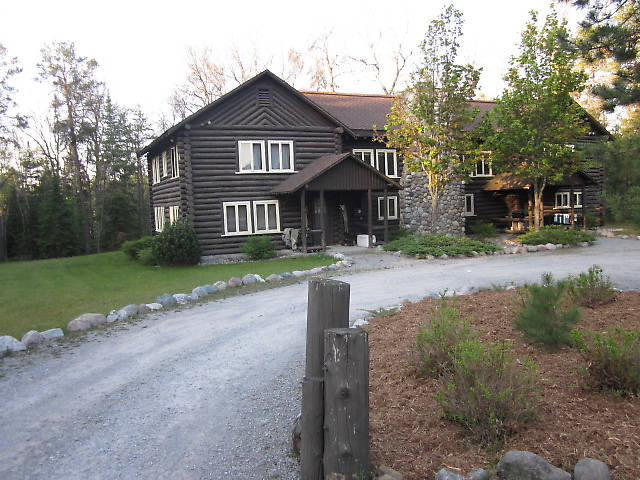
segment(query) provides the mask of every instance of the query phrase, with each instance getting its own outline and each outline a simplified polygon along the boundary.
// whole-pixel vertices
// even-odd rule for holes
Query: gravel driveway
[[[303,371],[307,284],[303,283],[154,316],[123,328],[114,328],[89,336],[88,340],[53,353],[46,351],[0,360],[0,479],[130,479],[294,479],[298,477],[297,463],[288,452],[289,427],[299,408],[300,392],[299,384]],[[405,299],[416,300],[436,291],[511,282],[537,281],[542,272],[553,270],[559,276],[581,271],[598,262],[622,289],[640,289],[640,241],[603,239],[595,247],[525,255],[484,257],[443,261],[410,261],[392,256],[374,257],[372,253],[355,254],[360,265],[378,266],[382,269],[343,274],[338,278],[351,283],[351,320],[361,318],[367,309],[396,305]]]

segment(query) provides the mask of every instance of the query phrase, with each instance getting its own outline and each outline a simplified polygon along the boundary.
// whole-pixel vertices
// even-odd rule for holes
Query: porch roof
[[[520,177],[507,173],[501,173],[487,181],[482,190],[488,191],[519,190],[528,189],[532,187],[533,182],[531,178],[526,178]],[[592,185],[597,182],[587,174],[581,171],[572,175],[566,177],[557,182],[555,182],[549,186],[562,187]]]
[[[307,190],[316,191],[324,190],[329,191],[381,190],[386,189],[398,190],[402,188],[398,183],[381,173],[376,169],[358,159],[351,153],[344,153],[335,155],[329,155],[318,158],[301,171],[289,177],[271,190],[273,194],[292,194],[305,186]]]

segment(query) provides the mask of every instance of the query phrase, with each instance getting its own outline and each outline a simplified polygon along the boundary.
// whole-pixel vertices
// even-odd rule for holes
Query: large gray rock
[[[227,287],[228,286],[226,282],[222,281],[218,281],[214,283],[213,286],[214,287],[219,291],[225,290]]]
[[[121,320],[121,316],[119,312],[120,311],[113,310],[107,315],[106,319],[106,323],[113,323]]]
[[[178,293],[179,294],[174,294],[173,297],[179,305],[180,304],[185,304],[192,300],[192,296],[190,294],[186,294]]]
[[[293,276],[296,277],[301,277],[305,275],[306,273],[306,271],[302,271],[294,270],[292,273]]]
[[[293,277],[293,274],[289,272],[285,272],[280,274],[280,276],[283,278],[289,278]]]
[[[242,279],[242,284],[245,285],[251,285],[257,283],[257,279],[256,279],[254,274],[246,274]]]
[[[138,305],[134,304],[129,304],[118,311],[121,320],[125,320],[136,315],[138,315],[139,311],[138,310]]]
[[[156,303],[157,303],[161,304],[164,308],[168,308],[173,306],[177,303],[174,297],[168,293],[164,293],[164,294],[158,297],[157,296]]]
[[[149,313],[152,310],[147,306],[148,305],[143,303],[143,304],[138,305],[138,314],[141,315]]]
[[[227,283],[229,287],[238,287],[242,285],[242,279],[241,279],[238,277],[231,277]]]
[[[42,344],[45,340],[43,336],[39,332],[35,330],[31,330],[26,333],[22,337],[21,341],[24,345],[28,347],[35,346]]]
[[[579,247],[588,247],[590,245],[589,242],[578,242],[577,245]]]
[[[579,460],[574,468],[573,480],[612,480],[608,466],[600,460],[589,458]]]
[[[86,330],[95,326],[106,323],[107,319],[105,315],[97,313],[86,313],[69,322],[67,328],[70,331],[79,331]]]
[[[254,276],[257,282],[260,283],[265,283],[265,281],[262,277],[262,276],[258,274],[254,274]]]
[[[211,285],[207,284],[203,286],[208,295],[213,294],[217,292],[218,290],[217,288]]]
[[[202,297],[204,297],[208,295],[208,293],[204,286],[197,286],[192,290],[192,294],[191,294],[194,299],[198,299]]]
[[[327,265],[327,270],[331,271],[335,271],[339,269],[339,268],[336,264],[332,264],[328,266]]]
[[[312,275],[316,275],[324,272],[326,270],[322,267],[316,267],[312,269],[311,268],[310,272]]]
[[[546,245],[545,243],[545,248],[548,250],[556,250],[556,245],[552,243],[547,243]]]
[[[458,474],[449,471],[444,468],[437,472],[437,473],[435,477],[436,480],[464,480],[464,477]]]
[[[489,472],[483,469],[478,469],[470,474],[468,478],[468,480],[489,480],[490,476]]]
[[[497,470],[499,477],[503,480],[571,480],[570,474],[552,465],[541,457],[531,452],[513,450],[506,453],[499,462],[497,466]]]
[[[527,245],[526,248],[527,252],[536,252],[538,251],[538,247],[534,245]]]
[[[146,303],[146,307],[151,311],[156,311],[161,310],[164,308],[162,304],[156,302],[147,304]]]
[[[266,281],[269,282],[278,281],[282,280],[282,277],[280,275],[276,274],[272,274],[268,276],[267,275]]]
[[[64,334],[61,328],[52,328],[54,329],[49,329],[39,333],[44,337],[45,341],[54,340],[52,339],[60,338],[64,337]]]
[[[24,344],[13,337],[9,336],[0,336],[0,358],[8,354],[26,350],[26,346]]]

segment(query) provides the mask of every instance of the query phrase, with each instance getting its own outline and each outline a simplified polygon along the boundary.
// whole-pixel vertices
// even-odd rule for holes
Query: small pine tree
[[[166,225],[163,231],[156,237],[152,249],[153,256],[160,264],[169,266],[182,265],[194,265],[199,262],[201,254],[201,248],[193,228],[187,221],[179,221],[175,223]]]

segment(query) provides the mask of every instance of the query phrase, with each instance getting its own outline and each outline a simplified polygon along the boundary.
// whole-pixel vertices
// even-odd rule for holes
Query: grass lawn
[[[32,329],[40,331],[56,327],[66,328],[68,322],[82,313],[105,313],[131,303],[149,303],[163,293],[190,293],[195,286],[228,280],[232,276],[241,277],[248,273],[255,273],[265,277],[270,274],[296,270],[303,270],[332,263],[335,259],[322,255],[220,265],[164,268],[145,266],[129,259],[120,251],[107,253],[58,259],[5,263],[0,265],[0,335],[10,335],[20,339],[23,334]]]

